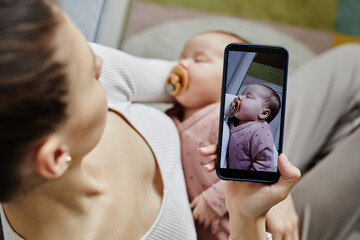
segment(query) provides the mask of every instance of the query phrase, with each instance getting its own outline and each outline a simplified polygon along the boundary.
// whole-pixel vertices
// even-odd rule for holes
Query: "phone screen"
[[[283,47],[248,44],[233,44],[228,45],[225,50],[220,118],[218,148],[216,169],[219,177],[228,180],[251,181],[269,183],[276,182],[280,176],[277,166],[278,156],[282,151],[285,109],[288,60],[288,52]]]

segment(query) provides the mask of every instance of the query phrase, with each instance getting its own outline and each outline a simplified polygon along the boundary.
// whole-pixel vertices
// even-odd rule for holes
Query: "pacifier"
[[[230,104],[229,111],[233,114],[234,114],[239,111],[240,107],[240,102],[237,96]]]
[[[174,96],[182,93],[187,89],[189,81],[188,80],[187,72],[183,66],[179,64],[174,67],[169,75],[166,80],[165,84],[165,88],[168,93],[172,96]]]

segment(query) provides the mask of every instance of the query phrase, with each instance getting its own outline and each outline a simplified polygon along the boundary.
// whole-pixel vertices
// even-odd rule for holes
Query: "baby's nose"
[[[179,64],[182,65],[186,70],[188,68],[189,64],[188,60],[186,59],[180,59]]]

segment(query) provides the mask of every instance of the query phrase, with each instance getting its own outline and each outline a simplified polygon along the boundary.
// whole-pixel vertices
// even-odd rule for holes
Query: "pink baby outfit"
[[[204,158],[198,154],[197,148],[206,146],[212,144],[217,143],[218,139],[218,130],[220,107],[219,102],[205,107],[195,113],[183,122],[180,121],[182,111],[181,107],[175,107],[166,112],[174,121],[180,136],[182,161],[187,190],[190,202],[201,193],[211,207],[221,218],[221,220],[218,231],[215,235],[211,234],[210,228],[206,229],[198,224],[196,224],[198,239],[210,240],[213,239],[228,239],[230,230],[229,223],[229,218],[225,204],[224,182],[218,178],[215,172],[209,173],[203,169],[203,165],[213,158]]]
[[[274,171],[274,161],[273,138],[269,124],[266,122],[261,122],[253,121],[242,124],[235,127],[230,120],[230,137],[228,151],[228,168],[235,169],[253,170],[262,171]]]

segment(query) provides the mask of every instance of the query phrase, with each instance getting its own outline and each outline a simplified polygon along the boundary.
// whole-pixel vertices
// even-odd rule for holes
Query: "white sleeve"
[[[122,102],[173,102],[173,100],[166,92],[164,86],[165,81],[172,68],[177,63],[174,61],[170,61],[157,59],[141,58],[133,56],[119,50],[93,43],[89,44],[94,53],[103,59],[103,66],[100,78],[100,80],[105,90],[109,100],[114,101],[117,103]]]

